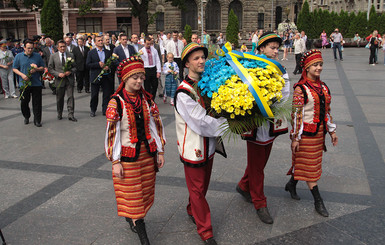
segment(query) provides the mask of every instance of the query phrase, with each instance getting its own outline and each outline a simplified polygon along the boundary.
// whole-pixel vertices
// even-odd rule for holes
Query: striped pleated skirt
[[[128,217],[134,219],[139,219],[144,218],[154,202],[155,186],[155,180],[156,178],[154,166],[154,157],[149,155],[145,146],[144,143],[141,144],[139,159],[135,162],[121,162],[123,169],[123,179],[117,178],[113,173],[113,182],[117,205],[118,216]]]
[[[324,147],[324,143],[325,137],[323,130],[323,124],[321,124],[318,133],[314,136],[308,136],[302,135],[302,137],[299,146],[299,151],[292,155],[292,167],[291,171],[295,170],[294,171],[294,179],[296,180],[309,181],[314,182],[319,180],[321,176],[322,170],[322,159]]]

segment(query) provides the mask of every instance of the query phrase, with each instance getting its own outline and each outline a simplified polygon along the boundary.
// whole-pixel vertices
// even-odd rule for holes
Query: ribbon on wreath
[[[259,109],[264,117],[274,118],[274,115],[262,94],[258,86],[251,77],[246,69],[241,64],[238,59],[244,58],[248,59],[257,60],[264,62],[273,67],[277,70],[279,75],[283,75],[283,74],[287,73],[280,63],[272,59],[267,58],[261,55],[256,55],[248,53],[243,53],[232,49],[231,43],[227,42],[222,48],[217,50],[216,53],[219,56],[225,56],[227,62],[234,70],[244,83],[248,85],[249,90],[252,94],[257,104]]]

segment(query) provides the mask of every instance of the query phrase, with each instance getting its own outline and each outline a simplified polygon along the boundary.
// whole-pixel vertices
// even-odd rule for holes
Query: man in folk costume
[[[208,189],[213,163],[215,151],[220,151],[226,157],[223,145],[218,143],[218,138],[222,133],[221,127],[227,122],[224,118],[217,119],[207,115],[203,102],[197,89],[197,84],[203,73],[208,52],[207,48],[201,46],[196,43],[190,43],[183,49],[182,56],[182,68],[185,67],[189,69],[188,75],[176,90],[175,97],[175,113],[177,140],[178,149],[182,163],[184,163],[184,167],[186,182],[189,193],[189,202],[187,206],[187,212],[191,219],[196,224],[198,233],[205,244],[217,244],[213,237],[210,209],[205,197]]]
[[[247,141],[247,166],[244,175],[237,185],[236,190],[244,197],[247,202],[253,203],[254,206],[261,221],[267,224],[272,224],[273,220],[268,210],[266,198],[264,194],[264,170],[270,155],[273,143],[276,137],[277,136],[288,132],[287,123],[287,119],[275,119],[273,123],[267,123],[250,132],[245,133],[243,136]],[[282,39],[276,34],[272,32],[267,32],[260,37],[257,46],[257,50],[268,58],[275,59],[278,57],[279,48],[282,43]],[[286,73],[282,76],[285,80],[285,85],[282,90],[282,98],[280,103],[285,103],[290,95],[290,84],[288,74]]]
[[[132,231],[138,234],[141,244],[150,244],[147,235],[145,227],[144,218],[152,205],[154,201],[155,187],[155,173],[164,165],[164,146],[166,142],[162,123],[157,106],[149,94],[142,87],[145,77],[145,70],[142,61],[140,57],[133,56],[121,62],[118,68],[118,74],[122,82],[108,104],[106,113],[107,123],[107,127],[105,141],[105,150],[107,158],[112,162],[113,176],[113,180],[116,198],[118,215],[126,218],[130,225]]]

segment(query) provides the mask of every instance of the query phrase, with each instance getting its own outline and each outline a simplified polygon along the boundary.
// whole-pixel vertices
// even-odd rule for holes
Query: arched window
[[[229,13],[232,8],[234,12],[238,19],[239,25],[239,29],[242,29],[243,15],[243,9],[242,4],[239,0],[235,0],[231,2],[229,6]]]
[[[205,17],[206,29],[209,30],[220,30],[221,26],[221,8],[218,0],[211,0],[207,3],[204,19]]]
[[[198,29],[198,23],[197,19],[198,14],[197,9],[197,5],[195,1],[193,0],[185,0],[185,10],[183,10],[181,11],[182,15],[182,19],[181,24],[182,24],[181,29],[183,30],[186,24],[190,25],[193,31]]]
[[[279,24],[282,22],[282,7],[278,6],[276,8],[275,24],[275,29],[277,29]]]

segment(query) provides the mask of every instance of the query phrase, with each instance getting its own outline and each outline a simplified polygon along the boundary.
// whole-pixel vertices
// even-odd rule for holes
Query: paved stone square
[[[311,194],[303,181],[297,186],[301,201],[292,200],[283,187],[289,178],[286,174],[291,164],[290,142],[288,135],[280,136],[274,143],[273,150],[265,171],[265,192],[270,212],[275,220],[273,225],[264,224],[258,218],[252,205],[244,201],[234,189],[246,167],[246,144],[241,140],[225,142],[228,158],[215,157],[211,182],[207,198],[211,208],[214,234],[218,244],[385,244],[385,67],[383,63],[383,53],[379,52],[379,65],[368,66],[369,50],[362,48],[345,48],[343,61],[334,61],[331,49],[323,51],[325,62],[321,79],[330,87],[332,95],[332,114],[338,126],[339,146],[334,148],[327,137],[328,152],[324,154],[323,173],[318,185],[330,215],[329,219],[322,217],[315,212]],[[55,96],[47,88],[43,93],[43,105],[42,128],[37,128],[32,123],[24,126],[18,99],[0,99],[0,227],[9,245],[109,245],[140,244],[137,235],[131,232],[128,225],[123,218],[117,216],[111,174],[111,164],[104,155],[104,141],[106,122],[99,109],[95,118],[89,117],[89,94],[75,92],[75,115],[79,122],[68,121],[65,108],[61,122],[57,120]],[[155,203],[146,218],[147,229],[151,243],[156,245],[175,244],[191,245],[202,244],[193,224],[186,213],[188,194],[184,178],[183,166],[180,162],[177,151],[173,108],[157,99],[167,135],[166,163],[157,176]],[[289,73],[292,85],[299,80],[299,75],[294,76],[294,55],[289,55],[289,61],[283,61]]]

